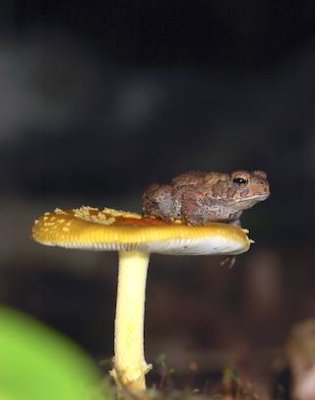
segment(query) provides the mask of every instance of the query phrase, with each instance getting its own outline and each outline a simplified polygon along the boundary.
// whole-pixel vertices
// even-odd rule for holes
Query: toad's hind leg
[[[174,210],[174,202],[172,193],[172,189],[170,185],[162,185],[154,184],[149,186],[144,193],[142,201],[143,209],[144,213],[153,216],[161,218],[164,220],[169,221],[173,216]]]

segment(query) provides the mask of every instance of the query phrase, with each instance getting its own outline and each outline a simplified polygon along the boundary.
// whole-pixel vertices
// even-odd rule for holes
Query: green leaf
[[[109,400],[113,398],[110,393],[99,394],[102,384],[96,369],[92,362],[84,352],[67,339],[29,317],[4,307],[0,307],[0,400],[100,400],[98,399]]]

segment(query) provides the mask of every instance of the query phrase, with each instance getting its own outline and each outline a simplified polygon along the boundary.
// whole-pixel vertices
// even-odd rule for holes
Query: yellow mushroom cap
[[[131,251],[135,250],[144,252],[183,255],[204,255],[208,254],[219,255],[231,255],[243,253],[249,249],[250,243],[246,230],[231,225],[220,223],[211,223],[205,226],[191,226],[179,221],[168,223],[157,218],[105,208],[101,209],[89,207],[82,207],[77,209],[69,210],[57,209],[53,212],[48,212],[34,222],[33,235],[34,240],[45,245],[85,249],[109,251]]]

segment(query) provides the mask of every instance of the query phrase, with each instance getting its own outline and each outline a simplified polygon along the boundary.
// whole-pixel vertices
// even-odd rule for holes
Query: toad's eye
[[[248,180],[244,178],[238,177],[237,177],[233,179],[233,183],[237,184],[241,186],[246,185],[248,182]]]

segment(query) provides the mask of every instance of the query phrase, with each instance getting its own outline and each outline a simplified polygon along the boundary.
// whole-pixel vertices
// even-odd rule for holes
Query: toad
[[[180,220],[192,225],[205,225],[210,222],[222,222],[229,223],[240,226],[240,217],[243,211],[252,207],[257,203],[266,199],[270,194],[269,185],[266,173],[258,170],[250,172],[243,170],[237,170],[230,174],[226,173],[193,171],[182,174],[174,178],[170,183],[165,185],[153,184],[146,189],[143,196],[143,209],[144,213],[160,218],[166,221],[176,220]]]

